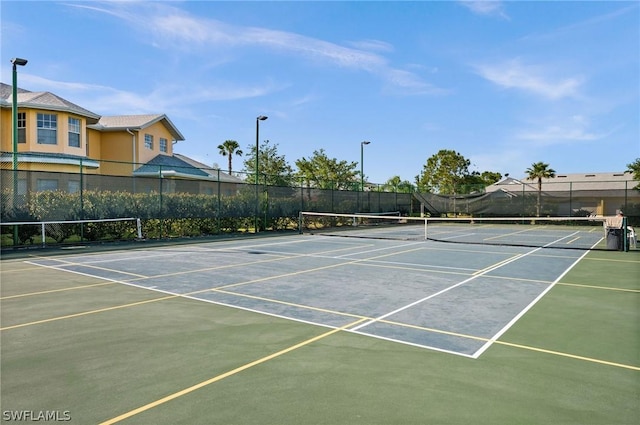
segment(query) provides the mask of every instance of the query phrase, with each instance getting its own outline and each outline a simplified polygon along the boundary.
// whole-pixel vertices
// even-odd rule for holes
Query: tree
[[[418,185],[422,190],[442,194],[452,194],[456,193],[456,188],[464,181],[464,176],[469,175],[468,168],[471,162],[460,154],[452,150],[440,150],[438,153],[428,158],[423,168],[422,174],[416,178]]]
[[[387,181],[383,186],[383,190],[386,191],[402,193],[412,193],[414,187],[410,182],[405,180],[401,180],[400,176],[395,175],[387,180]]]
[[[628,170],[629,172],[633,173],[633,179],[637,181],[640,181],[640,158],[636,158],[634,162],[627,164]],[[640,183],[634,188],[640,190]]]
[[[476,192],[483,192],[484,188],[499,181],[502,177],[501,173],[495,172],[485,171],[481,173],[475,171],[462,177],[457,188],[456,193],[465,194]]]
[[[218,145],[219,153],[224,156],[228,156],[228,171],[230,175],[232,172],[232,156],[235,154],[242,157],[243,152],[239,149],[239,145],[237,141],[233,140],[227,140],[222,144]]]
[[[304,157],[294,162],[298,169],[297,176],[305,181],[308,187],[314,186],[323,189],[330,189],[343,190],[353,188],[354,183],[358,182],[359,171],[357,171],[357,162],[338,161],[336,158],[328,158],[323,148],[318,151],[314,151],[313,156],[308,159]]]
[[[555,177],[555,170],[551,169],[548,164],[541,162],[533,163],[531,167],[526,169],[527,179],[532,180],[537,180],[538,191],[537,195],[536,212],[536,216],[540,217],[541,200],[542,186],[542,178],[551,178]]]
[[[287,162],[284,156],[278,155],[278,143],[271,145],[269,140],[265,140],[260,146],[259,163],[259,169],[260,175],[259,182],[272,186],[293,186],[295,179],[292,168]],[[255,166],[256,150],[255,145],[250,147],[250,152],[244,162],[245,169],[248,181],[255,182]]]

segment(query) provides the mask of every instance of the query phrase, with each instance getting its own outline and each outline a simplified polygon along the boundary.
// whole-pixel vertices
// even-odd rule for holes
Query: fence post
[[[84,184],[83,173],[83,158],[80,158],[80,162],[79,166],[80,176],[80,194],[79,198],[80,204],[80,220],[84,220],[85,216],[84,215],[83,184]],[[81,221],[80,226],[80,234],[81,242],[84,242],[84,222]]]
[[[332,181],[331,184],[331,206],[331,211],[334,212],[335,212],[335,205],[334,198],[335,188],[336,186],[334,181]]]
[[[300,198],[301,202],[300,207],[300,211],[304,211],[304,179],[302,178],[300,178]]]
[[[521,182],[522,188],[522,208],[521,215],[523,218],[526,217],[526,212],[525,189],[525,185],[522,183]]]
[[[162,165],[159,165],[159,214],[158,212],[159,218],[159,238],[162,239],[163,235],[163,184]]]
[[[264,219],[263,230],[267,230],[268,211],[269,207],[269,199],[268,192],[267,179],[267,175],[265,172],[264,177],[264,183],[263,196],[264,200],[263,205]]]
[[[218,168],[217,171],[217,210],[216,217],[217,215],[216,230],[216,234],[220,234],[221,218],[221,191],[220,172],[220,168]]]

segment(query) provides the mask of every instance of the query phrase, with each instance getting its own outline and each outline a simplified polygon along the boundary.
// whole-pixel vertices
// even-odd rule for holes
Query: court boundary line
[[[262,364],[293,351],[342,331],[349,327],[354,325],[365,319],[361,319],[338,328],[333,329],[329,331],[303,341],[271,354],[223,373],[174,393],[132,410],[116,417],[100,423],[100,425],[111,425],[168,402],[190,393],[204,387],[251,368]]]
[[[590,289],[614,291],[628,292],[635,293],[640,293],[640,289],[624,288],[612,287],[608,287],[593,285],[578,284],[574,283],[566,282],[557,282],[555,285],[576,287]]]
[[[536,251],[542,248],[538,248],[524,254],[517,255],[506,261],[501,261],[483,269],[481,273],[473,274],[468,278],[428,296],[422,298],[390,312],[386,313],[363,324],[357,326],[354,330],[358,330],[393,315],[422,303],[428,300],[436,297],[442,294],[465,284],[479,277],[481,277],[492,271],[502,267],[528,255],[531,253]]]
[[[357,259],[347,259],[342,256],[340,258],[332,257],[333,259],[344,260],[348,261],[335,264],[278,275],[225,285],[176,295],[175,292],[168,291],[141,285],[132,282],[141,280],[139,279],[119,280],[107,278],[103,279],[128,285],[139,288],[176,296],[188,297],[216,289],[223,289],[245,285],[274,279],[311,272],[324,269],[357,264],[365,264],[369,261],[378,259],[387,256],[398,255],[404,252],[417,250],[421,248],[412,248],[412,249],[401,251],[397,251],[369,258]],[[403,308],[405,309],[439,295],[447,291],[485,274],[493,270],[532,253],[538,250],[539,248],[524,254],[520,254],[513,256],[507,263],[503,260],[491,266],[484,269],[481,274],[473,275],[469,278],[457,284],[428,296]],[[82,272],[67,269],[66,266],[73,265],[83,266],[85,264],[61,260],[56,258],[52,259],[64,263],[57,266],[26,262],[38,266],[51,268],[63,271],[72,272],[91,277],[100,278],[101,277]],[[294,255],[282,258],[273,258],[266,260],[260,260],[252,263],[268,262],[278,260],[309,256],[313,257],[315,254],[306,254]],[[391,246],[368,251],[366,252],[381,251],[397,248],[397,246]],[[422,245],[423,241],[418,241],[409,244],[401,246],[401,248],[417,245]],[[204,269],[210,270],[236,266],[237,265],[227,265],[218,267]],[[321,253],[340,251],[349,248],[340,248],[321,252]],[[101,268],[97,268],[101,270],[112,271],[118,273],[120,271]],[[190,273],[195,271],[178,272],[178,274],[183,274]],[[159,277],[173,275],[173,274],[158,275],[153,277]],[[376,319],[369,320],[368,324],[374,323]],[[392,312],[383,318],[395,313]],[[469,273],[463,275],[469,276]]]
[[[145,303],[180,297],[196,299],[194,295],[211,291],[214,289],[222,289],[255,283],[274,279],[284,277],[313,272],[319,270],[338,267],[355,263],[366,261],[366,259],[357,259],[334,264],[278,275],[225,285],[218,287],[210,288],[179,294],[164,290],[140,285],[126,281],[97,276],[86,273],[64,268],[64,265],[56,266],[34,263],[27,261],[24,262],[38,266],[81,275],[89,277],[102,279],[146,290],[168,294],[168,297],[163,297],[145,301]],[[27,326],[40,324],[102,312],[133,306],[144,303],[143,302],[134,303],[110,307],[82,312],[36,321],[0,328],[0,331],[4,331]],[[307,254],[303,254],[299,256],[304,256]]]
[[[1,328],[0,331],[32,325],[72,318],[150,303],[160,301],[183,298],[198,302],[205,302],[230,308],[242,310],[278,318],[336,330],[338,327],[285,316],[221,302],[195,297],[195,293],[205,293],[213,289],[200,290],[190,294],[177,294],[155,288],[150,288],[116,280],[65,269],[54,266],[33,263],[34,266],[54,269],[63,272],[73,273],[93,278],[106,280],[110,283],[119,283],[125,285],[160,293],[167,294],[167,296],[128,304],[115,306],[53,318]],[[600,364],[634,370],[640,370],[640,367],[563,352],[504,341],[497,339],[493,343],[506,346],[564,357]],[[476,359],[480,356],[472,357],[463,353],[450,351],[429,346],[389,338],[357,331],[356,329],[349,329],[350,325],[369,319],[362,315],[362,319],[341,327],[347,332],[425,349],[457,355],[469,358]],[[468,339],[490,341],[488,338],[423,327],[415,325],[383,319],[378,322],[405,327],[417,328],[425,331]],[[582,259],[578,257],[572,267]],[[358,263],[354,261],[343,264]],[[569,272],[569,267],[563,275]],[[231,292],[230,293],[236,295],[243,295]],[[333,314],[340,315],[337,311]],[[589,254],[586,252],[583,256]]]
[[[546,288],[536,297],[525,308],[500,330],[478,350],[473,354],[479,357],[483,353],[497,340],[505,333],[525,314],[547,294],[554,286],[590,252],[586,251],[581,255],[567,268]],[[543,249],[542,247],[535,250]]]
[[[85,289],[93,287],[114,284],[120,282],[102,282],[98,283],[78,286],[49,290],[33,292],[14,295],[6,296],[4,297],[0,297],[0,301],[24,297],[41,295],[60,292],[76,290]]]

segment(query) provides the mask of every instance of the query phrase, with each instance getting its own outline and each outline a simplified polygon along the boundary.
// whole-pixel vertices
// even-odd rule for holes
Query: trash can
[[[607,227],[606,236],[606,246],[607,250],[623,250],[623,230],[620,228],[613,228]]]

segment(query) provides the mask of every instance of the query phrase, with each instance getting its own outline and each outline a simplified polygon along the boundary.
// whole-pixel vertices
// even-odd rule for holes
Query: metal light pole
[[[12,131],[13,153],[14,188],[14,200],[17,192],[17,167],[18,163],[17,159],[18,147],[18,122],[17,99],[17,66],[25,66],[28,62],[26,59],[16,58],[11,59],[12,67]]]
[[[360,163],[361,167],[361,181],[360,190],[363,191],[364,191],[364,180],[363,163],[363,159],[364,145],[367,145],[371,143],[368,141],[364,141],[362,142],[361,143],[361,159]]]
[[[25,66],[28,62],[26,59],[18,58],[11,59],[12,67],[12,158],[13,180],[12,207],[13,205],[14,214],[17,203],[18,181],[17,177],[18,161],[18,128],[17,95],[17,66]],[[15,247],[18,243],[18,227],[14,225],[14,230],[13,243]]]
[[[259,150],[259,122],[267,119],[267,116],[260,115],[256,119],[256,133],[255,172],[255,186],[256,198],[255,215],[255,219],[254,223],[255,233],[258,233],[258,227],[259,205]]]

